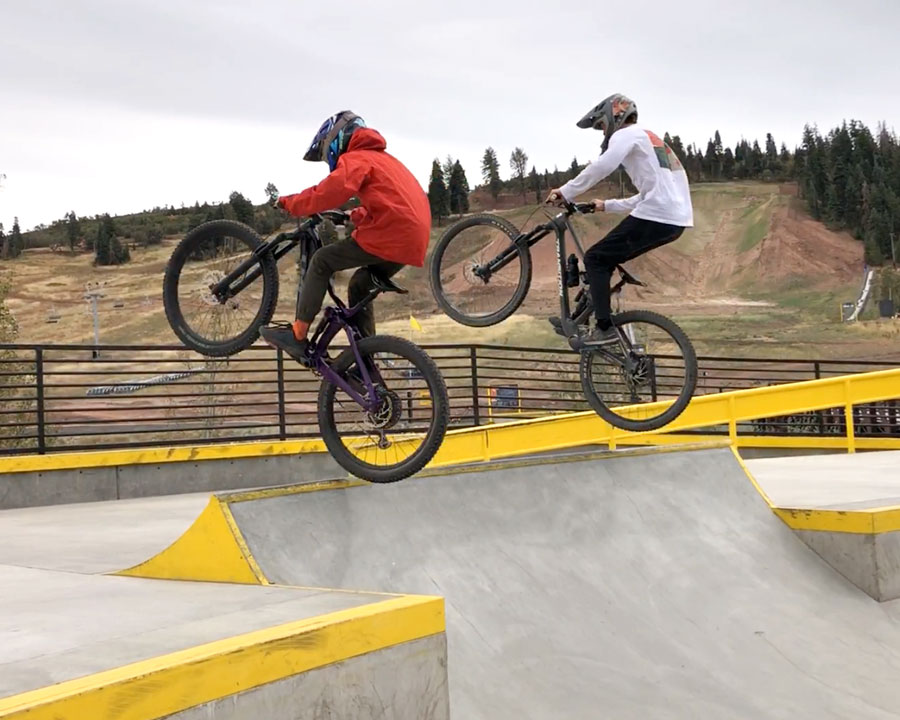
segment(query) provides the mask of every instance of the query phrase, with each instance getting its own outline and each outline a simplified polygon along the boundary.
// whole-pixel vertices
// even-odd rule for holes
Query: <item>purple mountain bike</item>
[[[328,291],[334,305],[326,307],[311,338],[311,370],[323,379],[318,393],[317,414],[322,438],[335,460],[351,474],[372,482],[395,482],[420,471],[432,458],[443,440],[449,420],[449,404],[445,383],[435,363],[420,347],[402,338],[386,335],[362,337],[354,321],[358,312],[383,292],[408,293],[404,288],[372,272],[373,288],[362,301],[350,308],[343,303],[329,282]],[[259,329],[270,322],[278,302],[278,261],[295,248],[300,248],[298,295],[310,257],[322,244],[317,228],[327,219],[339,226],[347,221],[344,213],[331,211],[307,218],[294,230],[263,241],[253,229],[237,221],[213,220],[191,230],[177,246],[168,263],[163,284],[164,305],[171,328],[187,347],[210,357],[230,356],[250,346],[259,336]],[[333,360],[328,353],[329,345],[343,331],[348,345]]]

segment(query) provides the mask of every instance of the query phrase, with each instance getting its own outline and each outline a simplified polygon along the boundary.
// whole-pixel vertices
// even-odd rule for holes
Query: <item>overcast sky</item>
[[[336,111],[351,108],[386,137],[389,150],[407,164],[426,187],[432,158],[450,154],[461,160],[472,186],[480,181],[480,157],[488,144],[497,150],[507,177],[510,151],[521,145],[539,170],[568,167],[574,155],[584,162],[599,152],[600,133],[576,129],[575,122],[594,104],[612,92],[625,92],[637,102],[643,123],[660,134],[667,131],[703,146],[717,128],[726,144],[772,134],[794,148],[807,121],[826,129],[849,118],[900,127],[897,38],[900,16],[899,0],[699,0],[627,2],[530,2],[526,0],[331,2],[303,0],[0,0],[0,172],[7,176],[0,191],[0,221],[9,229],[16,214],[24,230],[61,217],[70,209],[81,215],[134,212],[157,205],[223,200],[234,189],[261,203],[269,180],[285,195],[319,181],[328,167],[300,158],[322,119]]]

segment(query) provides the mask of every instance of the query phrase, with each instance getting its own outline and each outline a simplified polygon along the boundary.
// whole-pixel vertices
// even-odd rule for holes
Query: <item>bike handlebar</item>
[[[564,200],[564,208],[566,209],[566,213],[570,216],[577,213],[590,214],[595,212],[596,208],[593,202],[583,203],[573,203]]]

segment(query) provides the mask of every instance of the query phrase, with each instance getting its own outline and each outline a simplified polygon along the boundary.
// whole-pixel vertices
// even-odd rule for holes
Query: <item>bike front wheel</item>
[[[494,325],[511,316],[523,301],[529,289],[532,276],[532,263],[528,248],[517,245],[515,240],[519,233],[516,227],[501,217],[486,214],[466,218],[449,227],[439,241],[432,255],[429,275],[432,292],[437,303],[448,316],[464,325],[478,327]],[[486,270],[491,262],[495,268]]]
[[[336,461],[352,475],[376,483],[387,483],[401,480],[421,470],[432,458],[442,443],[449,421],[449,403],[445,383],[439,370],[431,358],[415,344],[394,336],[378,335],[359,340],[359,353],[382,403],[376,411],[370,413],[337,385],[323,380],[318,396],[318,417],[323,440]],[[331,368],[363,394],[360,369],[352,347],[338,355]]]
[[[647,431],[659,429],[678,417],[688,405],[696,387],[697,363],[694,348],[684,331],[669,318],[650,311],[636,310],[613,316],[613,322],[620,336],[619,343],[582,350],[580,373],[584,394],[592,409],[602,418],[616,427],[632,431]]]
[[[269,254],[257,256],[253,253],[263,242],[252,228],[236,221],[214,220],[200,225],[189,231],[175,249],[167,265],[163,283],[163,299],[167,319],[173,331],[186,346],[204,355],[215,357],[229,356],[249,347],[258,337],[259,328],[269,322],[274,312],[278,297],[278,274],[276,262]],[[235,288],[243,284],[241,289],[220,299],[213,294],[211,286],[223,280],[243,265],[247,266],[230,285]]]

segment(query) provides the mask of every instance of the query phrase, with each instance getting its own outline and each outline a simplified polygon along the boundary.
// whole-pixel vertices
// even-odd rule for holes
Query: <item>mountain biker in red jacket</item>
[[[297,194],[279,197],[275,204],[295,216],[302,217],[338,207],[354,197],[360,198],[361,206],[352,211],[350,218],[356,228],[352,236],[320,248],[313,255],[303,281],[296,320],[290,325],[274,325],[260,329],[263,339],[306,365],[309,326],[321,308],[330,278],[336,271],[359,268],[349,281],[348,300],[351,306],[363,299],[372,287],[372,273],[389,278],[407,265],[423,266],[431,228],[431,212],[426,194],[410,171],[398,160],[386,152],[386,142],[378,132],[366,127],[363,119],[348,111],[343,111],[328,118],[318,131],[304,157],[307,161],[327,161],[330,173],[322,182]],[[357,326],[364,337],[375,333],[374,311],[371,302],[356,317]]]

